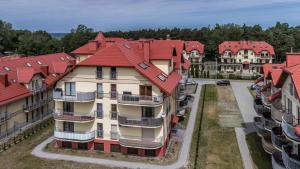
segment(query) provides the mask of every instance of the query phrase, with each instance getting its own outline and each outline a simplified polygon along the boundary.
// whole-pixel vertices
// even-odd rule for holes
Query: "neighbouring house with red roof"
[[[254,106],[258,107],[259,100],[261,100],[262,106],[265,108],[263,112],[258,112],[259,116],[255,117],[254,120],[258,135],[261,136],[263,146],[266,152],[272,155],[272,161],[273,168],[289,168],[293,169],[300,168],[300,102],[299,98],[300,90],[300,53],[288,53],[286,57],[286,62],[279,64],[267,64],[263,65],[263,76],[257,79],[255,83],[257,84],[262,83],[262,85],[258,85],[257,95]]]
[[[57,82],[53,96],[55,103],[55,129],[54,133],[56,146],[77,149],[76,148],[102,151],[106,153],[113,152],[120,152],[124,154],[133,154],[143,156],[164,156],[171,136],[171,129],[178,123],[178,118],[184,116],[188,102],[186,84],[188,77],[188,70],[191,64],[188,58],[184,58],[185,49],[187,49],[186,42],[181,40],[158,40],[150,39],[130,40],[119,38],[105,38],[100,32],[94,40],[73,51],[76,56],[77,64],[75,69]]]
[[[268,63],[272,63],[272,61],[275,56],[274,48],[269,44],[263,41],[225,41],[219,45],[219,68],[220,73],[231,74],[236,74],[250,76],[260,74],[261,70],[263,64]]]
[[[21,57],[7,57],[0,58],[0,143],[31,127],[47,119],[52,116],[53,103],[52,94],[52,89],[56,82],[72,69],[75,64],[75,59],[67,54],[65,53],[57,53],[48,55]]]

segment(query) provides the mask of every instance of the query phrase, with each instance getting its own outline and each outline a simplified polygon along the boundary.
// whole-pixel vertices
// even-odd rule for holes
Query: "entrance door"
[[[155,130],[154,129],[146,128],[142,128],[142,138],[145,139],[150,140],[148,139],[153,140],[154,140],[155,136]]]
[[[74,102],[63,102],[63,113],[69,115],[71,114],[72,116],[74,112]]]
[[[154,116],[154,108],[152,107],[142,107],[142,118],[153,118]]]
[[[140,99],[143,100],[152,100],[152,96],[151,98],[152,94],[152,86],[146,86],[140,85]]]

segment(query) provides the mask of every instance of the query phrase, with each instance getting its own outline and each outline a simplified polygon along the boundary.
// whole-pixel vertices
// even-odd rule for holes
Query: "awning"
[[[271,87],[271,83],[266,84],[268,85],[263,85],[261,89],[261,92],[265,91],[269,88]]]
[[[256,79],[254,84],[256,84],[263,81],[264,80],[264,76],[262,76]]]
[[[281,98],[282,94],[281,90],[278,91],[269,96],[268,99],[269,102],[273,102],[275,100],[279,98]]]

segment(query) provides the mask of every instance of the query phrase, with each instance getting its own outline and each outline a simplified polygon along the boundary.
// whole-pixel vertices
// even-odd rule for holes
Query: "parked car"
[[[216,82],[217,85],[224,86],[230,85],[230,81],[228,80],[220,80]]]

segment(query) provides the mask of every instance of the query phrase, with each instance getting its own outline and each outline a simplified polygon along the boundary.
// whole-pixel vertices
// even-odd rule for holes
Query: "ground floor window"
[[[62,143],[62,147],[65,148],[70,148],[71,149],[72,147],[72,143],[67,141],[63,141]]]
[[[128,154],[133,155],[137,155],[138,153],[138,149],[136,148],[128,148],[127,151]]]
[[[78,143],[78,149],[81,150],[87,150],[88,148],[88,147],[87,143]]]
[[[156,156],[155,150],[151,149],[146,149],[145,152],[145,156],[149,156],[153,157]]]
[[[116,144],[111,144],[111,148],[110,146],[111,152],[121,152],[121,148],[120,145]]]
[[[104,151],[104,143],[95,143],[94,145],[94,149],[100,151]]]

